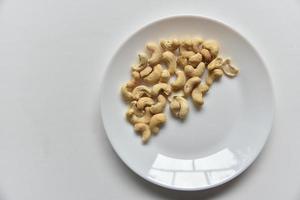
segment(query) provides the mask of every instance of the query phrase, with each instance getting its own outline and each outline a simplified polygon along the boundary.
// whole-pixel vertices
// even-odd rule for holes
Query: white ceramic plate
[[[238,33],[223,23],[204,17],[194,16],[176,16],[157,21],[142,28],[125,41],[113,57],[107,69],[102,85],[101,108],[104,126],[108,137],[115,151],[128,167],[146,180],[167,188],[179,190],[201,190],[217,186],[231,180],[245,170],[256,158],[266,141],[271,127],[273,115],[273,97],[271,83],[267,70],[263,61],[251,44]],[[168,118],[167,122],[157,136],[152,137],[148,144],[143,145],[139,136],[133,131],[133,127],[127,122],[124,116],[127,109],[120,96],[120,85],[130,79],[130,66],[137,61],[137,54],[144,50],[145,43],[171,37],[200,36],[206,39],[212,38],[219,41],[221,45],[221,54],[232,58],[234,64],[240,68],[240,75],[233,79],[223,77],[219,83],[214,84],[209,92],[205,97],[205,104],[202,110],[198,112],[190,103],[190,112],[186,121],[182,123],[171,117],[168,107],[166,111]]]

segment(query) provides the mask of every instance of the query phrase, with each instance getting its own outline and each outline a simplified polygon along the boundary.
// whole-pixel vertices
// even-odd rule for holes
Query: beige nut
[[[186,65],[184,68],[184,71],[187,77],[196,77],[194,76],[200,77],[202,76],[205,70],[205,64],[202,62],[200,62],[198,66],[195,69],[194,67],[190,65]]]
[[[147,106],[152,106],[154,104],[154,100],[152,98],[148,97],[141,97],[137,102],[137,108],[141,110],[142,110]]]
[[[134,109],[135,108],[131,108],[127,111],[126,115],[127,119],[131,124],[142,123],[147,123],[145,124],[149,123],[152,116],[152,112],[151,114],[150,109],[151,108],[147,107],[145,109],[144,115],[140,116],[136,115]]]
[[[172,51],[172,52],[176,50],[180,45],[180,41],[176,39],[171,39],[173,40],[162,40],[161,39],[160,44],[163,49],[163,50],[168,51]]]
[[[202,60],[202,54],[198,53],[196,53],[196,54],[190,57],[188,61],[189,61],[189,64],[193,66],[197,66]]]
[[[193,77],[187,80],[183,90],[184,90],[184,94],[187,96],[189,96],[194,88],[200,84],[201,80],[199,77]]]
[[[180,119],[185,119],[189,111],[189,108],[187,100],[184,97],[180,96],[174,96],[172,100],[171,99],[170,108],[171,111],[174,116]]]
[[[159,95],[161,93],[162,93],[168,96],[169,95],[171,94],[171,86],[165,83],[157,83],[159,84],[155,84],[152,88],[152,95],[155,97]]]
[[[164,113],[161,113],[153,115],[150,121],[149,126],[152,134],[153,133],[155,134],[159,132],[159,127],[165,123],[167,118],[166,119],[166,115]]]
[[[209,86],[204,82],[205,83],[200,83],[202,84],[198,85],[199,89],[204,96],[209,90]]]
[[[197,38],[192,39],[192,47],[194,52],[200,52],[201,48],[200,46],[203,42],[204,41],[201,37],[197,37]]]
[[[156,103],[150,107],[150,111],[152,114],[156,114],[161,113],[163,112],[166,106],[167,101],[165,97],[163,95],[159,95],[157,98],[157,103]]]
[[[170,74],[173,75],[175,73],[177,66],[176,57],[172,52],[168,51],[164,52],[162,55],[162,59],[167,63],[168,67],[167,67]]]
[[[171,83],[171,86],[173,90],[179,90],[183,88],[186,82],[186,77],[184,72],[180,70],[178,70],[177,69],[176,74],[177,77],[175,81]]]
[[[213,58],[217,57],[217,56],[219,52],[219,45],[217,41],[213,40],[207,40],[202,43],[202,47],[208,50],[209,50],[210,53]]]
[[[141,78],[140,73],[137,71],[132,71],[131,74],[133,79],[137,81],[139,81]]]
[[[134,125],[134,129],[136,132],[141,134],[142,136],[142,142],[144,143],[148,142],[149,138],[150,140],[151,135],[151,131],[149,125],[148,125],[144,123],[138,123]]]
[[[160,45],[157,44],[153,42],[149,42],[146,46],[147,49],[151,52],[151,56],[148,60],[149,65],[154,66],[152,65],[158,64],[162,56],[162,50],[160,46]]]
[[[140,72],[140,77],[143,78],[150,74],[152,71],[153,70],[152,67],[148,66],[146,67],[141,71]]]
[[[222,69],[223,61],[223,59],[219,57],[216,58],[210,62],[207,66],[208,71],[211,71],[218,68],[218,69]]]
[[[139,59],[139,63],[132,66],[132,70],[134,71],[138,71],[138,72],[142,70],[146,67],[148,62],[148,58],[146,54],[145,53],[141,53],[138,55]]]
[[[192,56],[196,54],[191,50],[187,50],[186,47],[182,46],[181,45],[179,49],[180,55],[181,56],[182,56],[186,58],[190,58]]]
[[[137,106],[137,102],[138,101],[134,100],[130,102],[129,106],[129,110],[131,109],[133,110],[133,114],[137,116],[137,117],[141,117],[145,115],[145,111],[138,108]]]
[[[193,103],[197,106],[199,106],[203,105],[204,101],[203,100],[203,93],[201,92],[200,85],[197,86],[197,87],[193,89],[192,93],[191,97],[192,96]]]
[[[160,82],[167,83],[168,83],[168,82],[170,78],[170,74],[168,70],[164,69],[162,72],[160,79]]]
[[[140,85],[140,86],[135,87],[132,92],[133,99],[136,99],[137,100],[143,96],[151,97],[151,89],[144,85]]]
[[[161,65],[159,64],[158,64],[153,67],[153,71],[143,79],[146,83],[153,84],[157,83],[158,82],[159,82],[163,69]]]
[[[214,69],[213,71],[209,72],[209,73],[206,79],[206,83],[209,87],[210,86],[214,83],[213,82],[221,78],[223,74],[223,71],[220,69]]]
[[[209,63],[211,61],[212,57],[209,51],[210,50],[205,49],[201,49],[200,53],[202,54],[203,60],[207,63]]]
[[[186,57],[182,56],[178,56],[177,59],[177,64],[178,66],[182,66],[182,67],[187,65],[188,63],[188,59]]]
[[[132,79],[128,81],[126,85],[128,89],[132,90],[133,89],[138,85],[138,81],[134,79]]]
[[[239,71],[239,68],[236,67],[231,64],[231,60],[230,58],[226,58],[223,63],[222,65],[222,69],[225,75],[227,75],[229,77],[236,77],[234,76],[238,75]]]
[[[133,95],[129,90],[127,86],[127,84],[125,84],[121,86],[121,94],[124,100],[127,101],[131,101],[133,99]]]

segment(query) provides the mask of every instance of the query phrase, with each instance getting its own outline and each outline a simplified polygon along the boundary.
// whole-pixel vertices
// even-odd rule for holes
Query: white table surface
[[[244,200],[261,199],[296,200],[300,199],[300,124],[299,120],[300,102],[300,0],[274,1],[210,1],[189,0],[183,1],[156,1],[76,0],[0,0],[0,200],[92,200],[129,199],[133,200],[168,199],[200,199]],[[142,26],[157,19],[177,14],[194,14],[208,16],[222,21],[232,26],[251,41],[265,59],[272,78],[276,101],[276,115],[271,135],[262,153],[253,165],[243,174],[229,183],[215,189],[199,192],[181,192],[164,189],[143,180],[128,169],[119,159],[111,147],[106,137],[101,123],[99,101],[99,93],[101,78],[110,58],[122,41]]]

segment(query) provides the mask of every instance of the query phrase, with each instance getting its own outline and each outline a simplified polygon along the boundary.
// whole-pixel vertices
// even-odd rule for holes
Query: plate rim
[[[270,73],[265,61],[256,48],[252,44],[249,40],[229,25],[218,19],[213,18],[209,16],[199,15],[194,15],[185,14],[181,15],[174,15],[164,16],[153,20],[149,23],[144,24],[133,32],[128,34],[120,44],[112,55],[108,63],[105,68],[101,77],[100,94],[100,119],[102,123],[105,134],[112,147],[113,151],[117,154],[118,158],[124,163],[126,167],[143,179],[155,185],[165,188],[173,190],[182,191],[200,191],[209,189],[217,187],[231,181],[240,175],[248,169],[257,159],[263,150],[270,136],[272,129],[274,121],[275,111],[275,98],[272,77],[271,79]],[[190,188],[180,187],[176,186],[172,186],[155,181],[148,177],[143,175],[132,168],[128,163],[125,158],[122,158],[107,132],[107,129],[104,120],[104,113],[102,112],[103,102],[102,96],[104,95],[104,89],[105,75],[107,74],[109,67],[119,52],[120,49],[125,45],[127,41],[139,33],[147,27],[163,21],[173,20],[177,18],[193,18],[205,20],[221,25],[226,27],[236,34],[240,36],[254,51],[256,55],[261,61],[267,77],[270,84],[270,99],[271,117],[269,125],[267,134],[265,139],[255,155],[247,163],[244,168],[241,168],[235,172],[235,174],[215,184],[205,186]]]

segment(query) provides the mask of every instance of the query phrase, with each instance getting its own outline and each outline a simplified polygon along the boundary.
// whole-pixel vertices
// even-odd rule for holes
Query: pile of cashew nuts
[[[209,90],[213,83],[221,78],[224,74],[230,77],[234,77],[239,73],[239,69],[231,64],[230,58],[225,59],[219,56],[219,45],[217,41],[213,40],[204,40],[199,37],[194,38],[179,40],[178,39],[162,40],[158,43],[150,42],[146,45],[147,53],[139,53],[139,62],[131,67],[131,79],[121,87],[121,93],[124,100],[128,103],[129,107],[126,116],[127,120],[134,126],[134,130],[141,135],[143,143],[146,143],[150,138],[152,134],[157,134],[167,119],[164,112],[168,102],[170,110],[174,117],[184,120],[189,112],[189,108],[187,100],[190,96],[196,108],[200,108],[204,102],[203,97]],[[174,75],[174,80],[170,78]],[[205,81],[201,81],[203,76]]]

